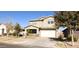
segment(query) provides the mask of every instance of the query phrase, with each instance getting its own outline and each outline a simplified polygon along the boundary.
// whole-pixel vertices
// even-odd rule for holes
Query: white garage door
[[[56,33],[55,30],[40,30],[40,36],[43,37],[50,37],[55,38],[56,37]]]

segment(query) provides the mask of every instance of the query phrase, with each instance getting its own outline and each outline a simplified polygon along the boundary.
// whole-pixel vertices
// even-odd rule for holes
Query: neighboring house
[[[56,29],[55,20],[53,16],[49,16],[45,17],[42,17],[36,20],[34,20],[30,21],[28,26],[25,28],[25,31],[28,35],[28,33],[32,35],[37,35],[41,37],[51,37],[56,38],[56,34],[57,36],[56,31],[57,33]]]
[[[2,24],[0,24],[0,35],[3,35],[7,33],[6,25]]]

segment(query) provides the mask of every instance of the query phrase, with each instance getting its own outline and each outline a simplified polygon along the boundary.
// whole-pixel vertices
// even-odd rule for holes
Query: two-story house
[[[29,25],[25,28],[26,33],[28,34],[28,33],[33,35],[37,35],[41,37],[51,37],[55,38],[56,36],[56,29],[55,20],[53,16],[49,16],[45,17],[42,17],[36,20],[29,21]]]

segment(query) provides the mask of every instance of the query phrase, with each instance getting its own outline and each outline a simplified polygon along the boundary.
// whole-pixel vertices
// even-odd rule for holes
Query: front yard
[[[50,38],[41,37],[27,36],[26,38],[22,37],[16,37],[12,36],[6,37],[8,36],[2,36],[4,37],[0,37],[0,43],[12,44],[17,45],[15,44],[20,45],[22,45],[27,46],[27,45],[32,47],[32,45],[35,49],[35,47],[40,48],[40,47],[43,48],[41,47],[50,48],[79,48],[79,41],[74,43],[74,46],[71,45],[71,42],[61,41],[57,41],[52,39],[52,42]]]
[[[25,38],[23,37],[8,37],[4,36],[6,37],[0,37],[0,42],[2,43],[13,44],[17,44],[27,46],[27,45],[30,46],[37,46],[38,48],[43,47],[48,48],[52,48],[57,47],[55,46],[56,42],[52,41],[49,40],[49,38],[39,37],[32,37],[34,36],[29,37],[29,36]]]

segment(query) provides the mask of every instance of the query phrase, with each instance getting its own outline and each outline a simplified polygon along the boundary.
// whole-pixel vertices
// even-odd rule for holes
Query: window
[[[51,24],[53,24],[53,21],[51,21]]]
[[[53,24],[53,21],[48,21],[48,24]]]
[[[50,21],[48,21],[48,24],[50,24]]]

